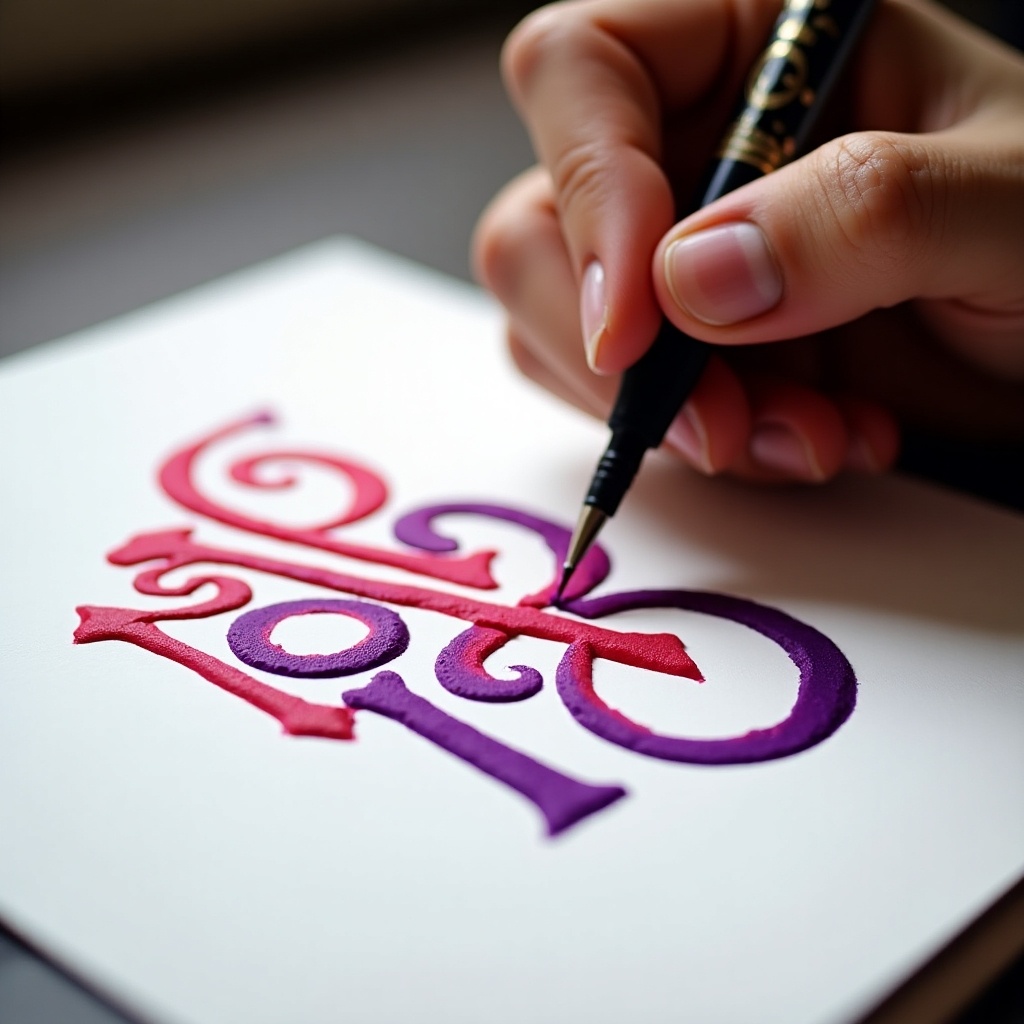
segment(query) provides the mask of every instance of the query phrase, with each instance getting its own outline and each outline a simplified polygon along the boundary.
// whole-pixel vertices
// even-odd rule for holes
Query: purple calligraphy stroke
[[[453,552],[459,549],[455,540],[440,533],[434,528],[434,521],[444,515],[461,513],[506,521],[536,533],[544,540],[553,556],[554,573],[544,588],[535,594],[521,598],[518,604],[543,607],[552,603],[571,538],[571,530],[534,514],[496,504],[447,502],[420,508],[402,517],[395,523],[395,536],[410,546],[433,552]],[[596,542],[589,549],[577,566],[563,596],[566,601],[584,596],[607,578],[611,568],[610,560],[605,549]]]
[[[366,602],[325,599],[308,599],[281,603],[251,611],[237,618],[228,630],[228,645],[239,660],[252,667],[283,675],[305,678],[330,678],[354,674],[384,665],[403,653],[409,645],[409,632],[403,620],[392,610]],[[270,640],[273,629],[289,617],[319,613],[339,614],[355,618],[369,628],[369,634],[347,649],[329,654],[292,654]]]
[[[527,755],[489,737],[472,727],[450,716],[407,689],[401,677],[392,671],[378,673],[363,689],[345,691],[343,698],[348,706],[360,710],[369,710],[398,722],[497,780],[521,793],[539,809],[545,820],[549,836],[555,836],[626,795],[626,790],[620,786],[595,786],[570,778]]]
[[[509,665],[517,676],[510,680],[494,677],[484,667],[484,660],[505,645],[515,634],[507,630],[471,625],[440,652],[435,663],[435,677],[448,692],[469,699],[492,703],[523,700],[538,692],[544,684],[540,673],[525,665]],[[525,511],[488,503],[447,502],[417,509],[397,520],[394,531],[397,538],[410,546],[434,552],[458,551],[458,541],[436,530],[435,521],[442,516],[456,514],[491,518],[511,523],[536,533],[543,539],[553,556],[554,573],[547,584],[538,592],[520,599],[518,604],[523,607],[546,607],[551,603],[571,537],[571,531],[565,527]],[[610,560],[602,545],[594,544],[580,562],[566,596],[570,598],[584,595],[605,579],[610,571]]]
[[[484,660],[504,646],[513,637],[507,630],[473,626],[461,633],[439,653],[435,662],[435,677],[446,690],[460,697],[483,702],[502,703],[523,700],[535,695],[543,687],[543,678],[537,670],[524,665],[507,666],[516,673],[515,678],[507,680],[492,676],[484,667]]]
[[[800,671],[796,700],[787,718],[773,727],[730,738],[697,740],[662,735],[627,718],[604,703],[593,688],[593,661],[600,656],[583,639],[570,645],[556,671],[556,686],[561,699],[577,722],[605,740],[645,755],[671,761],[708,765],[740,764],[773,760],[803,751],[833,734],[852,713],[856,700],[856,681],[852,666],[836,645],[819,631],[781,611],[745,599],[709,592],[677,590],[653,590],[626,592],[566,604],[570,611],[589,619],[640,608],[676,608],[732,620],[765,636],[781,647]]]

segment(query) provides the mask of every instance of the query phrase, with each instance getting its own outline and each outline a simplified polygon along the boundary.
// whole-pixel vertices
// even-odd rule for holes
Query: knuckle
[[[471,249],[474,274],[479,281],[502,301],[507,301],[516,290],[515,285],[519,275],[518,267],[520,262],[519,252],[522,242],[522,232],[516,225],[516,221],[502,215],[497,211],[491,211],[480,220],[473,235]]]
[[[558,232],[550,202],[546,176],[534,169],[516,179],[500,193],[485,211],[476,225],[471,242],[472,267],[476,278],[507,306],[515,303],[525,276],[529,274],[531,265],[539,261],[542,250],[551,245]]]
[[[505,244],[500,223],[493,217],[485,215],[476,225],[471,239],[470,252],[471,267],[474,278],[485,287],[495,293],[495,284],[498,279],[505,260],[504,252]]]
[[[540,383],[536,359],[529,350],[516,329],[510,323],[506,329],[506,346],[508,354],[516,370],[527,379]]]
[[[608,165],[607,146],[601,139],[584,137],[579,139],[569,139],[557,155],[553,158],[550,173],[559,206],[565,215],[575,206],[587,207],[599,205],[605,189],[606,169]]]
[[[861,133],[842,137],[821,151],[817,163],[817,183],[824,200],[824,212],[836,229],[835,236],[844,248],[845,264],[851,258],[875,271],[905,271],[909,265],[923,257],[923,251],[931,226],[942,221],[934,217],[936,198],[931,182],[937,178],[927,152],[904,139],[882,133]]]
[[[532,84],[537,80],[539,73],[553,61],[559,61],[577,33],[576,19],[568,16],[566,5],[551,3],[531,12],[519,22],[506,39],[501,52],[501,70],[508,88],[514,99],[520,101],[532,91]]]

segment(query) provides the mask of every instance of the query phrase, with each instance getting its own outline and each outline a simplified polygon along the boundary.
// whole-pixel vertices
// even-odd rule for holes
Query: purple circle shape
[[[571,643],[556,672],[556,688],[563,702],[579,724],[604,739],[647,756],[678,762],[711,765],[755,763],[785,757],[814,746],[834,733],[852,713],[856,702],[856,679],[852,666],[836,645],[821,632],[783,612],[749,600],[710,592],[678,590],[654,590],[617,593],[593,599],[567,602],[566,609],[587,619],[596,619],[622,611],[640,608],[677,608],[730,620],[752,629],[780,646],[799,670],[797,697],[788,717],[768,729],[753,730],[741,736],[721,739],[695,739],[659,734],[610,708],[594,691],[592,677],[593,651],[585,644]]]
[[[409,632],[404,622],[395,612],[381,606],[356,600],[322,599],[306,599],[279,603],[250,611],[238,617],[229,628],[227,639],[232,652],[246,665],[281,675],[303,678],[330,678],[351,675],[386,664],[404,652],[409,645]],[[334,653],[301,655],[289,653],[269,639],[273,629],[284,620],[293,616],[316,613],[342,614],[357,619],[369,628],[369,634],[351,647]]]

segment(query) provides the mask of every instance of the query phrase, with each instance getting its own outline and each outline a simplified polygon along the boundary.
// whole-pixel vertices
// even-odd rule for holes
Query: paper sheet
[[[347,240],[323,243],[0,365],[4,528],[0,545],[0,914],[55,957],[142,1016],[157,1022],[560,1021],[842,1022],[863,1014],[1024,874],[1023,522],[1016,516],[900,478],[847,480],[820,490],[760,490],[696,478],[654,455],[602,540],[610,560],[589,598],[651,590],[710,592],[780,614],[782,637],[736,623],[718,606],[636,608],[592,619],[519,599],[543,591],[557,569],[550,542],[522,516],[569,528],[606,432],[517,379],[503,356],[499,313],[474,290]],[[855,700],[788,757],[778,755],[802,677],[791,648],[820,636],[856,674]],[[482,601],[525,628],[473,671],[472,649],[450,656],[469,690],[518,686],[515,664],[540,674],[526,700],[472,700],[440,685],[436,658],[483,615]],[[353,713],[354,739],[342,739],[342,691],[364,691],[377,672],[395,673],[413,700],[396,720],[368,706]],[[623,634],[670,636],[637,647],[692,659],[705,681],[633,667],[617,647]],[[132,636],[72,644],[78,607],[135,609]],[[464,506],[432,521],[459,551],[433,554],[394,534],[405,515],[429,505]],[[232,579],[224,612],[195,619],[158,616],[214,598],[215,584],[186,592],[194,576]],[[496,589],[430,574],[490,549]],[[195,559],[154,582],[179,594],[137,593],[132,581],[191,543]],[[593,670],[593,697],[558,676],[572,642]],[[251,480],[295,485],[254,487],[230,476],[232,463],[283,450],[291,459],[251,466]],[[724,759],[755,749],[752,763],[698,764],[663,756],[697,748]],[[157,474],[174,458],[199,507]],[[641,725],[669,745],[628,747]],[[315,533],[355,502],[355,521]],[[236,428],[188,457],[182,452],[232,424]],[[249,697],[230,688],[242,677],[258,684]],[[812,698],[837,701],[820,678]],[[280,524],[276,537],[251,522]]]

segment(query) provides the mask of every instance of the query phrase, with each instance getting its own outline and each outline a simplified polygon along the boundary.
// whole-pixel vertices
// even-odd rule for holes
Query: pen
[[[874,0],[787,0],[775,24],[770,40],[750,73],[739,110],[717,154],[694,209],[708,205],[725,194],[778,168],[801,152],[814,121],[868,19]],[[603,526],[615,512],[636,475],[647,450],[661,444],[667,429],[699,380],[709,356],[710,346],[679,331],[671,322],[664,318],[658,333],[647,353],[623,374],[617,398],[608,422],[612,436],[595,472],[567,551],[555,601],[560,599],[574,571]]]

